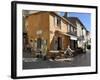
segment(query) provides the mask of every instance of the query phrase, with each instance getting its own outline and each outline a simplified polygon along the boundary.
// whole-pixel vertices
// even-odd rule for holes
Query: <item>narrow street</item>
[[[82,54],[78,54],[78,55],[73,57],[68,60],[64,61],[55,61],[45,60],[32,58],[28,58],[28,57],[23,59],[23,69],[33,69],[46,68],[52,68],[65,67],[75,67],[86,66],[90,66],[91,64],[90,65],[91,61],[91,57],[89,56],[91,56],[91,52],[90,51],[86,51],[88,52]]]

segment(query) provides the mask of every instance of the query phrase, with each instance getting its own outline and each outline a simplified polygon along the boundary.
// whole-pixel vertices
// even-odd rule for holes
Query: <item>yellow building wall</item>
[[[33,14],[29,15],[26,19],[27,23],[27,30],[29,41],[30,43],[30,40],[34,40],[33,41],[40,37],[44,40],[47,40],[47,44],[48,50],[52,50],[55,45],[53,44],[54,42],[54,37],[57,36],[55,37],[59,36],[63,38],[63,48],[66,49],[69,44],[70,46],[70,37],[65,35],[59,34],[55,34],[56,31],[58,31],[62,33],[65,33],[66,35],[67,29],[67,25],[68,23],[61,19],[61,29],[58,27],[57,26],[55,23],[54,19],[55,15],[48,12],[40,12]],[[37,35],[37,31],[38,31],[41,30],[42,31],[42,35]]]
[[[51,14],[53,15],[49,15],[50,25],[49,29],[50,27],[50,49],[54,49],[52,48],[56,45],[52,44],[54,43],[54,38],[57,37],[62,37],[63,39],[63,46],[62,46],[65,50],[69,44],[70,46],[70,37],[66,36],[67,35],[56,34],[55,35],[56,31],[62,32],[60,33],[65,33],[66,34],[67,32],[67,25],[68,23],[61,19],[61,28],[58,27],[55,23],[55,18],[54,20],[55,16],[56,15]]]
[[[33,41],[38,38],[40,37],[44,40],[48,40],[46,41],[49,42],[49,17],[47,12],[43,13],[45,12],[40,12],[38,13],[32,14],[28,16],[26,20],[27,20],[28,25],[27,26],[27,30],[29,41],[30,43],[30,40],[34,40]],[[37,31],[38,31],[41,30],[42,32],[42,34],[41,35],[37,35]],[[47,45],[48,46],[49,46],[48,42]]]

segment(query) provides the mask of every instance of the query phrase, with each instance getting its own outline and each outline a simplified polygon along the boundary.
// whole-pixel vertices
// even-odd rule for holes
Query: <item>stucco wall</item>
[[[62,45],[63,49],[67,48],[67,47],[70,43],[70,38],[68,36],[61,34],[62,33],[64,33],[66,34],[67,30],[67,24],[69,24],[61,19],[61,28],[58,27],[55,20],[57,16],[52,14],[49,15],[50,27],[49,26],[50,30],[50,47],[52,50],[55,45],[53,45],[54,41],[55,38],[60,37],[63,39]],[[57,31],[62,32],[60,33],[59,33],[55,32]]]
[[[26,20],[27,20],[28,25],[27,26],[27,30],[29,41],[30,43],[30,40],[34,40],[33,41],[39,37],[43,39],[44,40],[48,40],[46,41],[49,42],[49,20],[48,13],[38,12],[40,13],[33,14],[28,16]],[[37,34],[38,30],[39,32],[41,29],[42,33],[43,34],[39,35]],[[47,43],[48,47],[50,45]]]
[[[61,19],[61,28],[58,27],[55,23],[54,15],[55,16],[57,16],[53,14],[48,12],[41,12],[37,13],[30,15],[26,18],[27,24],[27,30],[29,41],[30,43],[30,40],[34,40],[33,41],[40,37],[41,38],[44,40],[47,40],[47,44],[48,50],[54,49],[52,48],[55,46],[54,43],[54,38],[57,37],[61,37],[63,41],[62,40],[63,49],[66,49],[69,44],[70,46],[70,37],[66,35],[65,35],[67,31],[67,24],[69,24],[65,21]],[[37,35],[37,32],[41,30],[42,31],[41,35]],[[61,33],[56,33],[58,31]],[[62,34],[63,33],[65,34]]]

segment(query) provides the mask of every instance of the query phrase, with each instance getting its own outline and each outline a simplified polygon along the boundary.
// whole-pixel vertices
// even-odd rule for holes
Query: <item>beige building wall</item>
[[[56,20],[57,22],[57,17],[59,17],[53,14],[50,14],[49,16],[50,24],[50,28],[49,26],[50,32],[50,42],[51,46],[50,44],[51,49],[55,49],[52,47],[56,46],[54,45],[54,41],[57,37],[61,37],[62,39],[62,49],[66,49],[67,47],[70,43],[70,37],[65,35],[63,35],[67,33],[67,27],[68,23],[62,19],[61,20],[61,27],[58,27],[56,23],[57,23]],[[59,32],[60,32],[60,33],[59,34]]]

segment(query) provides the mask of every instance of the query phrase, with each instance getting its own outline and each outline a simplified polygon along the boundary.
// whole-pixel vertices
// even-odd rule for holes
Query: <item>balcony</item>
[[[67,33],[67,34],[75,36],[77,36],[77,33],[75,32],[70,32],[72,31],[68,32]]]
[[[82,35],[83,36],[79,36],[78,39],[79,41],[84,40],[84,36]]]

